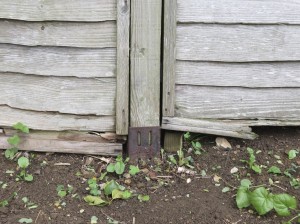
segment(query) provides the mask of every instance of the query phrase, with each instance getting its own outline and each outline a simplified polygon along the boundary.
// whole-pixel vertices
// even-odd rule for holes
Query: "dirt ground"
[[[137,176],[131,177],[130,181],[116,175],[110,175],[109,179],[113,178],[127,188],[136,192],[150,195],[150,201],[141,202],[135,197],[128,200],[115,200],[111,205],[103,207],[90,206],[82,198],[88,194],[86,179],[99,176],[105,162],[95,156],[92,160],[82,155],[33,153],[29,153],[31,164],[29,170],[34,176],[34,182],[16,182],[17,165],[15,161],[9,161],[1,154],[0,159],[0,180],[8,186],[0,189],[0,201],[8,198],[13,192],[17,192],[17,196],[11,200],[7,206],[0,208],[0,223],[18,223],[19,218],[31,218],[34,223],[70,223],[74,224],[91,223],[91,217],[96,216],[99,223],[125,223],[132,224],[179,223],[216,224],[220,223],[229,224],[282,223],[290,218],[279,218],[274,211],[263,217],[258,216],[251,208],[239,210],[236,205],[235,198],[236,190],[242,178],[249,178],[255,185],[268,184],[270,177],[279,187],[271,187],[273,191],[279,193],[286,192],[296,197],[300,202],[300,189],[295,189],[290,186],[289,178],[283,175],[276,176],[267,173],[268,167],[275,165],[284,170],[290,168],[293,162],[296,166],[296,175],[299,179],[300,154],[295,160],[289,160],[286,153],[292,149],[300,149],[300,128],[255,128],[260,137],[254,141],[229,138],[225,138],[233,145],[231,150],[217,148],[215,141],[216,136],[201,135],[196,137],[201,144],[204,152],[200,155],[193,155],[196,175],[192,176],[179,174],[166,163],[151,165],[140,164],[141,171]],[[256,157],[258,164],[266,166],[261,175],[256,174],[248,169],[240,160],[248,158],[247,147],[262,151]],[[61,184],[66,186],[68,184],[74,187],[73,193],[61,199],[57,196],[56,187]],[[30,201],[35,203],[39,207],[32,209],[27,209],[21,199],[26,196]],[[238,168],[239,172],[234,175],[229,172],[234,167]],[[230,188],[230,192],[222,193],[222,189],[226,186]],[[68,163],[71,165],[54,165],[58,163]],[[214,180],[216,176],[221,178],[218,183]],[[87,167],[87,160],[92,163]],[[189,143],[185,143],[187,149],[189,147]],[[279,159],[283,164],[277,163]],[[55,202],[61,200],[59,205]],[[11,175],[10,171],[15,171]]]

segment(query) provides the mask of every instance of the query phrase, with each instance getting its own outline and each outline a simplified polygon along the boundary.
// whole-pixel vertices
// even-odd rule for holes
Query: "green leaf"
[[[18,160],[18,166],[23,169],[27,168],[29,166],[29,162],[28,158],[24,157],[20,157]]]
[[[29,202],[29,201],[28,197],[24,197],[20,200],[24,201],[22,202],[25,203],[25,204]]]
[[[24,133],[29,133],[29,128],[25,125],[19,122],[17,124],[13,125],[13,128],[20,131]]]
[[[132,194],[130,191],[127,190],[123,192],[123,199],[127,199],[131,198]]]
[[[200,150],[202,147],[201,143],[199,142],[192,142],[192,145],[195,150]]]
[[[175,155],[169,155],[168,157],[171,163],[174,163],[172,164],[177,165],[177,162],[174,156]]]
[[[64,190],[64,185],[57,185],[56,191],[58,192],[59,191]]]
[[[114,163],[110,163],[107,167],[107,169],[106,167],[107,172],[111,173],[115,172],[115,164]]]
[[[130,164],[129,170],[130,168],[129,173],[133,176],[140,172],[140,170],[137,166],[131,165]]]
[[[96,188],[94,188],[90,190],[90,194],[94,196],[99,196],[101,192]]]
[[[148,195],[138,195],[138,200],[141,202],[145,202],[150,200],[150,196]]]
[[[256,189],[250,194],[250,202],[258,213],[259,215],[263,215],[267,213],[273,209],[273,195],[267,191],[264,187],[260,187]]]
[[[30,218],[22,218],[17,221],[20,223],[31,223],[34,221]]]
[[[248,179],[242,179],[241,182],[241,186],[248,188],[251,186],[251,181]]]
[[[240,187],[239,188],[237,192],[236,198],[236,202],[237,206],[240,210],[241,208],[245,208],[249,206],[250,206],[249,193],[250,193],[247,188],[247,187],[242,186]]]
[[[89,195],[85,197],[84,196],[84,200],[90,205],[97,206],[103,206],[108,204],[109,203],[101,198],[102,197]]]
[[[295,198],[287,194],[277,194],[279,195],[274,195],[273,199],[274,201],[274,208],[276,211],[278,215],[283,216],[289,216],[290,214],[289,208],[290,209],[296,209],[297,207],[297,202]]]
[[[225,187],[222,189],[222,193],[225,193],[230,191],[230,188],[229,187]]]
[[[108,196],[112,194],[113,190],[118,189],[119,191],[119,185],[116,181],[112,180],[108,182],[107,182],[104,187],[104,194]]]
[[[115,168],[115,172],[119,175],[123,174],[125,169],[125,165],[122,161],[118,161],[117,163],[116,161]]]
[[[18,152],[18,149],[14,147],[13,148],[7,149],[5,151],[5,157],[8,159],[12,160],[17,152]]]
[[[261,174],[262,171],[259,165],[254,164],[254,165],[251,166],[252,170],[256,172],[257,173]]]
[[[296,158],[296,157],[299,152],[296,150],[290,150],[288,153],[288,157],[289,159],[293,159]]]
[[[91,219],[91,224],[97,224],[98,222],[98,218],[96,216],[92,216]]]
[[[24,180],[28,182],[32,182],[33,180],[33,175],[29,174],[27,174],[24,178]]]
[[[10,145],[17,146],[19,145],[20,141],[20,139],[18,135],[15,135],[7,139],[7,141]]]
[[[281,173],[280,167],[279,169],[277,166],[273,166],[269,168],[268,173],[278,174],[282,174]]]
[[[190,132],[186,132],[184,135],[184,139],[189,139],[191,137]]]
[[[122,199],[123,197],[123,192],[117,189],[114,189],[112,192],[112,199]]]
[[[60,190],[59,192],[58,190],[58,196],[62,198],[66,196],[67,194],[68,193],[64,190]]]

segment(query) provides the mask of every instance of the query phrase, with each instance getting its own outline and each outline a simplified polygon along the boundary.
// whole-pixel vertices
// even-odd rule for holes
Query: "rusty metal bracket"
[[[161,130],[159,126],[158,127],[154,126],[156,127],[129,127],[128,146],[127,144],[128,153],[130,160],[146,159],[150,159],[153,158],[159,154],[161,146]]]

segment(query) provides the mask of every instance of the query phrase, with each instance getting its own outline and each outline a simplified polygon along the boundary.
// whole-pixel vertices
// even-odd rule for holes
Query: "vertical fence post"
[[[130,28],[130,0],[118,0],[117,3],[117,87],[116,110],[116,133],[120,135],[128,135],[129,119],[129,61],[130,63],[129,56],[129,44],[130,36],[129,38]]]
[[[162,0],[131,0],[131,51],[130,58],[131,62],[130,85],[130,124],[128,150],[130,157],[151,157],[159,151],[160,147],[160,131],[158,126],[160,126],[160,69],[161,47],[161,32]]]

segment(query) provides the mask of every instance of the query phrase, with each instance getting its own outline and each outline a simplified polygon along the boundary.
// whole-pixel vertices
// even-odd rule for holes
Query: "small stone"
[[[237,173],[238,172],[238,168],[237,167],[233,167],[230,171],[231,174]]]
[[[189,178],[186,180],[187,184],[191,183],[191,178]]]
[[[123,177],[124,175],[124,178],[128,179],[132,176],[128,173],[124,173]]]
[[[219,137],[217,137],[216,140],[216,145],[219,147],[226,149],[232,149],[232,148],[231,144],[227,141],[227,139]]]
[[[137,188],[140,188],[138,189],[143,188],[145,187],[145,184],[140,182],[137,184]]]
[[[130,186],[131,184],[131,179],[126,179],[124,182],[125,184]]]

